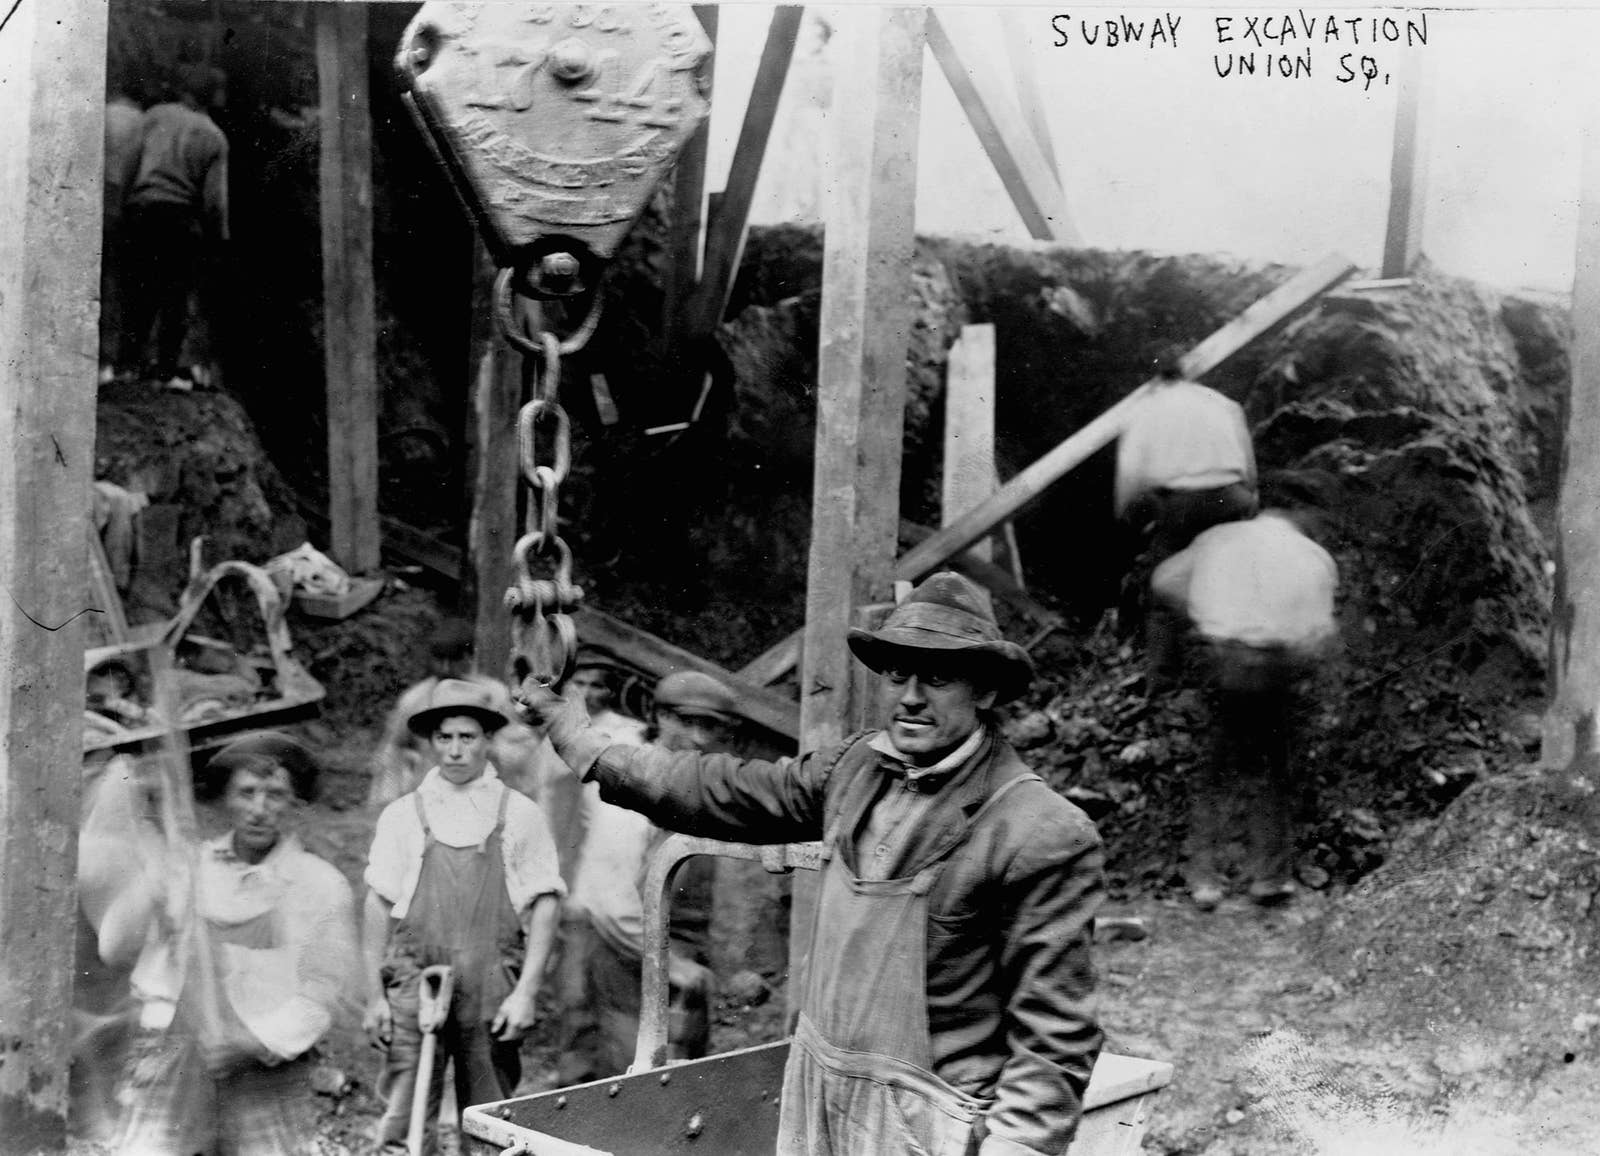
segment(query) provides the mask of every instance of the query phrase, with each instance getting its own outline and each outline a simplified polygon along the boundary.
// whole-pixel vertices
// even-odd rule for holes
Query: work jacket
[[[942,856],[946,861],[929,896],[926,1002],[935,1073],[963,1093],[993,1101],[984,1121],[998,1151],[1061,1153],[1077,1127],[1083,1096],[1102,1038],[1093,1013],[1090,944],[1093,917],[1103,895],[1103,857],[1098,834],[1084,813],[1039,781],[1020,782],[974,826],[972,818],[993,791],[1029,771],[1009,745],[994,737],[941,781],[915,784],[938,795],[938,803],[888,868],[889,877],[908,877]],[[773,762],[615,745],[589,731],[558,744],[558,752],[581,774],[598,780],[604,800],[639,810],[663,827],[705,837],[764,844],[818,840],[838,815],[841,853],[854,871],[856,839],[873,805],[889,790],[908,789],[898,767],[870,747],[871,734],[854,736],[837,746]]]

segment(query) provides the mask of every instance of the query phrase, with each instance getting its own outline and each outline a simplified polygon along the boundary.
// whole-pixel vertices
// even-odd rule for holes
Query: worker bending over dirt
[[[1242,407],[1218,391],[1184,378],[1175,361],[1164,361],[1149,394],[1131,411],[1117,444],[1114,510],[1146,547],[1142,565],[1137,567],[1127,608],[1131,610],[1144,592],[1144,576],[1210,526],[1252,516],[1257,507],[1256,470],[1252,441]],[[1154,602],[1143,607],[1151,694],[1170,689],[1179,675],[1181,625],[1164,606]]]
[[[1151,577],[1154,597],[1190,623],[1203,652],[1204,682],[1212,718],[1213,750],[1192,787],[1186,874],[1192,898],[1202,910],[1212,910],[1224,895],[1226,879],[1217,857],[1228,839],[1230,809],[1243,806],[1247,839],[1243,872],[1251,899],[1266,905],[1292,896],[1293,809],[1305,772],[1295,766],[1302,749],[1309,680],[1335,646],[1334,598],[1339,574],[1332,556],[1297,527],[1293,514],[1270,509],[1249,520],[1216,526],[1201,533],[1189,547],[1166,560]]]
[[[575,694],[563,699],[528,681],[519,692],[529,718],[545,723],[561,757],[598,782],[607,801],[639,810],[663,827],[719,839],[768,843],[824,840],[824,866],[805,984],[782,1096],[778,1156],[842,1153],[980,1152],[985,1156],[1039,1156],[1063,1152],[1078,1126],[1084,1094],[1101,1042],[1091,1003],[1090,927],[1103,893],[1101,844],[1088,817],[1033,775],[999,733],[993,708],[1027,689],[1033,666],[1023,648],[1002,638],[986,593],[960,575],[941,571],[913,591],[877,632],[850,631],[850,648],[880,679],[876,701],[885,727],[794,758],[765,761],[615,744],[591,731]]]
[[[101,951],[109,960],[138,952],[131,979],[141,1012],[121,1097],[126,1115],[113,1150],[123,1156],[267,1156],[312,1150],[314,1113],[309,1085],[309,1050],[327,1034],[338,1011],[354,1007],[360,987],[352,892],[339,870],[303,848],[290,828],[296,800],[312,798],[318,770],[310,751],[286,736],[268,732],[237,739],[208,761],[199,784],[203,793],[220,795],[230,831],[199,846],[194,856],[150,856],[142,886],[128,889],[100,926]]]
[[[490,762],[490,740],[506,721],[486,686],[462,680],[442,679],[409,722],[412,732],[429,737],[437,761],[413,791],[389,804],[379,816],[365,874],[364,948],[371,986],[365,1025],[374,1042],[387,1050],[379,1090],[388,1098],[378,1137],[384,1149],[404,1150],[422,1043],[418,1014],[419,975],[425,967],[442,964],[454,969],[454,996],[438,1035],[438,1059],[429,1082],[424,1152],[437,1151],[437,1122],[445,1061],[452,1061],[458,1109],[511,1096],[520,1078],[519,1045],[535,1018],[535,999],[553,941],[563,884],[545,816],[533,801],[506,786]]]
[[[583,962],[581,994],[565,1032],[559,1072],[563,1085],[623,1073],[633,1060],[639,1028],[644,941],[642,888],[651,851],[669,834],[638,813],[600,800],[597,784],[590,783],[588,831],[571,906],[581,921],[573,935]],[[711,987],[710,934],[716,861],[696,856],[679,871],[670,908],[669,1057],[674,1060],[704,1057],[709,1047]],[[736,697],[723,683],[701,672],[681,671],[667,675],[655,686],[653,720],[643,738],[672,751],[727,752],[735,744],[740,717]],[[591,712],[591,727],[603,732]]]

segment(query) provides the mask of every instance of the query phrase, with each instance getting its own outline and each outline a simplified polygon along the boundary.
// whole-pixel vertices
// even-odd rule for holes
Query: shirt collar
[[[262,860],[254,864],[248,863],[237,855],[234,844],[233,833],[230,829],[221,835],[206,841],[205,846],[213,858],[220,862],[237,865],[246,871],[266,868],[275,865],[290,853],[299,849],[298,836],[291,832],[281,833],[277,842]]]
[[[980,725],[959,745],[936,763],[925,767],[912,766],[906,755],[895,747],[888,731],[880,731],[869,740],[869,746],[886,758],[880,762],[880,769],[890,773],[903,775],[910,784],[941,778],[960,768],[976,754],[986,737],[986,728]]]
[[[492,762],[486,764],[483,773],[469,783],[459,786],[444,778],[439,767],[435,765],[426,773],[418,785],[418,790],[428,789],[430,793],[434,793],[445,796],[464,796],[472,794],[499,780],[497,769]]]

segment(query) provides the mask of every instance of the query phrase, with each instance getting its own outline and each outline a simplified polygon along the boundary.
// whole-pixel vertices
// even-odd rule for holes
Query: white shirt
[[[349,884],[334,866],[304,850],[295,836],[286,834],[260,863],[250,864],[235,856],[231,832],[202,844],[196,860],[195,897],[198,911],[210,929],[236,925],[268,915],[272,921],[272,948],[251,948],[223,942],[214,932],[210,935],[211,956],[220,982],[220,992],[244,1027],[274,1056],[284,1061],[303,1054],[327,1033],[342,1002],[354,1006],[358,973],[353,900]],[[130,981],[142,1003],[141,1027],[160,1030],[170,1025],[187,976],[171,935],[153,927]]]
[[[643,949],[643,903],[637,887],[642,868],[657,829],[642,814],[602,801],[596,781],[581,784],[585,833],[572,888],[570,908],[587,913],[595,927],[617,945]],[[591,727],[607,732],[614,743],[635,746],[644,745],[645,724],[605,709],[593,715]]]
[[[1160,564],[1150,579],[1155,594],[1185,611],[1198,632],[1205,637],[1257,646],[1281,645],[1310,652],[1331,641],[1335,634],[1334,597],[1338,579],[1337,565],[1325,549],[1298,531],[1288,519],[1268,511],[1250,520],[1221,524],[1199,534],[1191,545]]]
[[[1157,385],[1132,411],[1118,440],[1115,483],[1114,510],[1119,517],[1139,495],[1158,488],[1183,490],[1206,489],[1255,479],[1255,465],[1249,429],[1241,406],[1220,392],[1195,382],[1179,381]]]
[[[543,894],[565,895],[566,888],[560,876],[556,851],[545,816],[536,802],[513,790],[507,799],[502,845],[506,884],[512,907],[520,914]],[[505,787],[491,764],[479,777],[460,787],[445,779],[437,766],[428,771],[414,793],[421,797],[433,838],[450,847],[468,847],[482,844],[493,831]],[[406,915],[420,877],[425,837],[411,794],[392,801],[379,816],[364,878],[373,891],[393,905],[391,915],[397,919]]]

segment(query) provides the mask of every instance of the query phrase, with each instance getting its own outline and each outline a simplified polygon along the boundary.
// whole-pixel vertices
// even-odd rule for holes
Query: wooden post
[[[1072,221],[1058,176],[1016,107],[1008,101],[997,72],[974,51],[984,38],[984,14],[950,8],[932,10],[927,25],[927,41],[1032,238],[1078,245],[1082,242]]]
[[[995,336],[993,324],[963,325],[959,340],[950,348],[946,383],[941,527],[950,525],[957,517],[987,499],[996,488],[994,452],[994,390]],[[993,560],[992,543],[986,537],[974,543],[967,552],[985,563]]]
[[[1592,322],[1600,313],[1600,104],[1591,103],[1584,118],[1582,165],[1575,276],[1572,303],[1573,329],[1570,390],[1567,404],[1555,550],[1556,567],[1554,601],[1549,644],[1549,703],[1543,726],[1542,766],[1551,770],[1565,768],[1576,757],[1600,752],[1600,529],[1594,514],[1600,507],[1600,330]],[[1600,785],[1590,771],[1590,785]]]
[[[474,240],[475,264],[473,283],[471,358],[469,369],[473,383],[472,442],[469,474],[471,490],[467,548],[462,567],[461,609],[471,608],[474,624],[474,670],[498,678],[508,675],[510,659],[510,616],[503,599],[514,573],[512,552],[519,535],[517,508],[521,484],[516,424],[523,393],[522,357],[504,343],[494,319],[493,288],[497,270],[482,240]]]
[[[673,175],[673,212],[669,234],[669,254],[663,274],[663,331],[669,349],[679,349],[689,326],[690,301],[700,276],[705,218],[703,206],[710,121],[709,116],[690,138],[679,156]],[[719,8],[715,5],[694,5],[694,12],[715,49],[717,37]],[[715,51],[699,67],[708,98],[713,92]]]
[[[1423,229],[1428,167],[1426,120],[1422,109],[1428,84],[1429,58],[1427,52],[1413,49],[1406,54],[1401,66],[1391,161],[1391,188],[1381,277],[1396,278],[1406,276],[1420,251]]]
[[[775,6],[732,162],[728,181],[709,218],[704,269],[690,308],[689,337],[695,341],[712,335],[723,316],[744,246],[750,209],[772,127],[791,61],[804,9],[799,5]]]
[[[371,127],[368,90],[366,5],[361,3],[317,4],[316,45],[320,102],[320,196],[324,309],[324,336],[329,477],[330,555],[350,573],[376,570],[380,561],[380,532],[378,514],[378,391],[376,373],[375,296],[372,263]]]
[[[6,429],[0,488],[0,805],[0,1139],[7,1153],[60,1152],[65,1144],[76,901],[75,876],[83,699],[83,614],[90,612],[87,545],[94,457],[107,7],[102,0],[60,0],[8,6],[0,39],[0,232],[0,409]]]
[[[860,719],[863,696],[851,690],[856,666],[844,639],[858,606],[890,601],[892,568],[897,544],[907,348],[911,319],[910,268],[913,247],[918,131],[926,9],[865,7],[840,11],[840,59],[832,108],[836,122],[829,160],[831,194],[826,215],[820,331],[818,420],[801,691],[801,750],[815,749],[840,740]],[[797,880],[791,914],[789,1005],[792,1014],[802,991],[816,894],[814,884]]]

